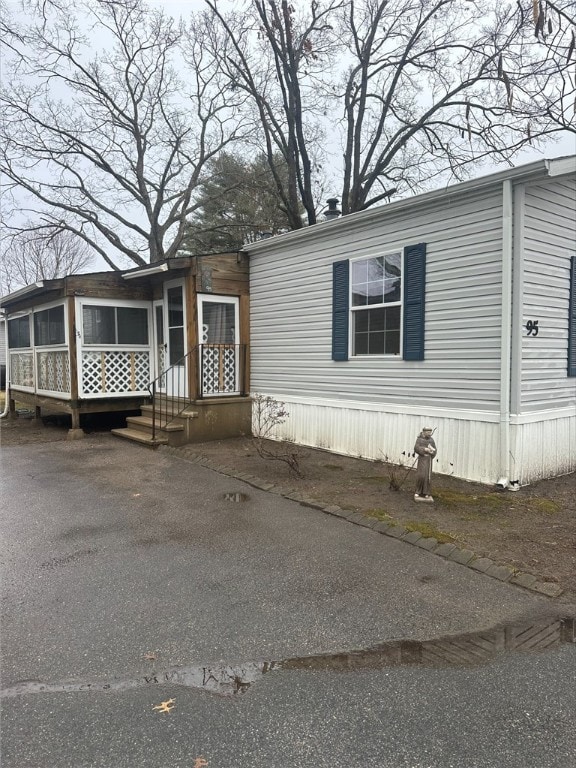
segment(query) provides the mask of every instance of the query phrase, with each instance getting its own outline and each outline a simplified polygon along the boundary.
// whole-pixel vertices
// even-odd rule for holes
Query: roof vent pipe
[[[325,220],[328,221],[337,218],[341,215],[341,211],[337,207],[339,200],[338,198],[327,198],[328,209],[323,212]]]

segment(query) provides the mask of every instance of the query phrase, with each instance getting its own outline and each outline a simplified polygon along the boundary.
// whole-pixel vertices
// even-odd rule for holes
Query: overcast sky
[[[517,156],[514,165],[520,165],[544,158],[549,158],[572,154],[576,154],[576,137],[572,134],[565,133],[562,137],[561,134],[556,142],[552,141],[539,150],[528,147]],[[186,19],[192,11],[201,9],[205,5],[204,0],[148,0],[149,6],[164,10],[166,14],[176,17],[181,16]],[[502,169],[502,165],[492,165],[484,164],[472,170],[472,176],[485,175],[493,171]],[[108,269],[107,265],[96,255],[92,268],[93,270]],[[8,5],[14,9],[17,5],[17,0],[8,0]],[[238,7],[238,2],[232,4]]]

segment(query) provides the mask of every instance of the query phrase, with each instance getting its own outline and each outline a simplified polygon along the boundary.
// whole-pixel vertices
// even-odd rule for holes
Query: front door
[[[157,347],[157,356],[158,364],[164,366],[157,374],[165,374],[161,377],[159,389],[171,397],[183,398],[187,396],[186,360],[184,359],[186,352],[186,321],[184,303],[184,288],[183,281],[172,281],[164,285],[164,299],[162,308],[155,306],[155,324]]]
[[[239,326],[239,301],[237,297],[198,295],[200,350],[200,363],[202,396],[239,394],[240,389],[239,377],[240,365]]]

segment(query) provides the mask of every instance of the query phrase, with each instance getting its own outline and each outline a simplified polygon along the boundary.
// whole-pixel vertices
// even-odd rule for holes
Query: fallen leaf
[[[193,766],[193,768],[203,768],[203,766],[207,766],[208,762],[201,756],[195,759]]]
[[[149,661],[154,661],[158,658],[155,652],[149,652],[144,654],[143,659]]]
[[[169,713],[174,707],[175,699],[171,698],[165,701],[164,701],[159,705],[153,706],[153,710],[157,710],[160,712],[164,712]]]

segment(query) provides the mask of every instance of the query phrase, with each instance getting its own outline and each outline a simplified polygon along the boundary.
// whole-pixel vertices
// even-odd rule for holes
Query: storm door
[[[239,394],[240,387],[239,380],[240,351],[239,340],[239,302],[237,297],[209,296],[198,295],[198,302],[200,338],[200,364],[202,396]]]
[[[162,338],[164,347],[164,365],[163,370],[165,374],[161,380],[162,389],[170,397],[187,397],[186,359],[186,332],[185,328],[186,322],[184,306],[184,287],[182,281],[177,282],[166,283],[164,287],[164,301],[163,312],[155,315],[155,323],[157,338]]]

